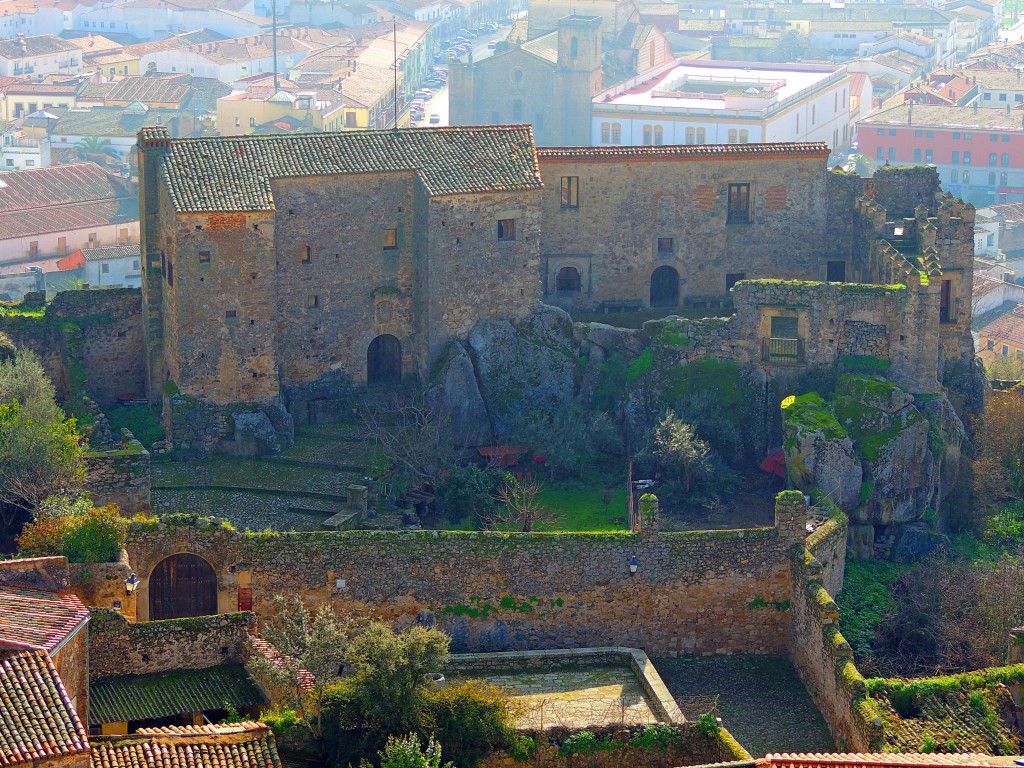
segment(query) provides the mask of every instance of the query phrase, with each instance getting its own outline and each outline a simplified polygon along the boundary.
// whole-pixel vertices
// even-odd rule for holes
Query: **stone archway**
[[[367,349],[367,385],[372,386],[393,386],[401,383],[402,375],[402,355],[401,344],[398,338],[388,333],[374,338]]]
[[[560,269],[556,276],[556,293],[560,295],[573,294],[580,294],[582,287],[582,283],[580,274],[576,267],[568,266]]]
[[[184,553],[170,556],[160,561],[153,570],[148,581],[149,619],[154,620],[213,615],[217,613],[217,578],[213,567],[199,555]]]
[[[679,276],[677,270],[669,266],[663,266],[658,268],[652,273],[650,283],[650,307],[676,307],[679,303]]]

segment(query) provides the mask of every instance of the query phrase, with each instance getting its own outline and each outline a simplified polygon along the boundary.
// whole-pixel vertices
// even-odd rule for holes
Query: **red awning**
[[[765,471],[784,478],[786,476],[785,461],[785,455],[783,449],[769,455],[759,464],[759,468]]]

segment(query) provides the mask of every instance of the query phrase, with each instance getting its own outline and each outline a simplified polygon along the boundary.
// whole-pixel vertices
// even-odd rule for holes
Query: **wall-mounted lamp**
[[[630,557],[628,562],[629,572],[631,576],[637,574],[639,567],[639,562],[637,557],[634,555]]]
[[[124,581],[127,595],[133,594],[141,583],[141,581],[134,572]]]

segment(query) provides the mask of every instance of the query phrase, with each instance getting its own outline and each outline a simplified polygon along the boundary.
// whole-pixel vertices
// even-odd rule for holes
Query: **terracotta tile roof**
[[[1024,304],[1018,304],[1013,310],[999,317],[977,330],[979,337],[998,341],[1005,341],[1024,348]]]
[[[252,643],[255,650],[269,662],[280,669],[286,671],[298,665],[293,657],[283,653],[275,646],[268,641],[258,638],[252,638]],[[303,691],[311,691],[315,685],[315,678],[311,672],[300,666],[297,671],[299,686]]]
[[[168,124],[172,121],[180,120],[184,113],[181,109],[158,107],[144,109],[128,106],[97,106],[87,109],[71,109],[64,113],[52,127],[52,134],[58,136],[134,137],[142,127]]]
[[[776,768],[829,768],[833,766],[840,768],[872,768],[877,765],[887,768],[915,768],[919,766],[945,766],[949,768],[972,768],[978,766],[991,766],[996,764],[990,757],[980,754],[906,754],[884,753],[792,754],[770,754],[756,761],[756,766]]]
[[[17,585],[0,584],[0,642],[7,641],[51,652],[89,620],[89,610],[78,597],[70,593],[61,593]]]
[[[527,125],[431,128],[403,131],[383,130],[284,136],[219,137],[169,140],[170,149],[163,161],[163,175],[173,204],[178,212],[272,210],[274,206],[270,180],[281,177],[405,171],[415,171],[430,195],[533,189],[542,187],[531,127]],[[159,137],[167,135],[157,130],[142,132],[143,137]]]
[[[31,651],[0,648],[0,766],[15,765],[89,752],[88,736],[48,654],[43,651]]]
[[[702,159],[708,157],[720,158],[737,157],[748,157],[752,155],[827,156],[829,152],[827,145],[820,142],[799,143],[760,143],[715,145],[707,144],[685,145],[636,146],[582,147],[539,147],[536,152],[541,163],[546,160],[601,159],[611,159],[620,160],[634,158],[681,159],[685,158]]]
[[[81,46],[54,35],[38,35],[40,36],[25,37],[20,40],[14,38],[0,39],[0,57],[8,59],[19,59],[28,56],[37,56],[63,52],[81,52]]]
[[[53,206],[9,212],[0,212],[0,240],[81,229],[89,227],[131,222],[139,219],[137,197],[112,199]]]
[[[72,165],[4,172],[0,181],[0,211],[30,210],[38,207],[113,198],[119,195],[117,183],[104,170],[94,163],[80,163]]]
[[[193,768],[198,765],[207,768],[282,768],[273,735],[267,726],[260,723],[244,722],[239,724],[141,729],[136,733],[126,736],[101,736],[92,738],[92,768],[138,768],[142,766],[159,766],[163,768]]]
[[[228,664],[204,669],[179,670],[149,675],[108,678],[94,682],[90,687],[89,724],[94,725],[111,722],[144,720],[202,711],[232,707],[237,710],[266,703],[266,697],[241,664]]]
[[[86,261],[98,261],[130,257],[139,257],[141,250],[140,244],[127,244],[93,248],[85,248],[80,251]]]

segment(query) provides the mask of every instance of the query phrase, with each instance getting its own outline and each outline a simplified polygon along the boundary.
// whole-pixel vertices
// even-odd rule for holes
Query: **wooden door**
[[[177,554],[162,560],[150,575],[149,586],[150,620],[155,620],[210,615],[217,614],[217,584],[216,575],[210,564],[201,557],[191,554]]]

